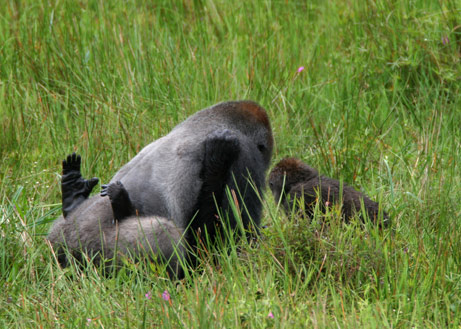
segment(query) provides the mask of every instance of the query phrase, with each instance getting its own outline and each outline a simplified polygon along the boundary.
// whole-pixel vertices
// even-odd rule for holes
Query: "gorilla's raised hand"
[[[94,177],[89,180],[84,179],[81,174],[81,156],[74,153],[68,155],[66,159],[62,161],[62,167],[63,167],[61,183],[62,197],[62,209],[64,217],[65,217],[88,197],[95,185],[99,182],[98,178]]]

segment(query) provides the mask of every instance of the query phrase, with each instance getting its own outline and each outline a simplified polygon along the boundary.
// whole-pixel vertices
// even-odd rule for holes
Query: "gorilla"
[[[312,218],[315,204],[318,200],[323,210],[330,204],[338,203],[342,198],[342,206],[341,208],[342,216],[346,221],[357,213],[361,217],[362,201],[365,210],[369,218],[375,223],[378,221],[379,208],[379,204],[373,201],[362,193],[343,183],[342,194],[340,197],[340,182],[334,179],[319,175],[318,171],[304,163],[300,160],[295,158],[285,158],[274,167],[269,176],[269,185],[274,197],[277,202],[280,200],[285,211],[289,212],[294,209],[300,211],[299,203],[295,200],[302,198],[304,199],[304,209],[308,217]],[[387,213],[382,211],[382,225],[387,226],[389,223],[389,217]]]
[[[65,245],[76,258],[84,251],[91,256],[109,259],[114,254],[115,244],[123,242],[125,251],[138,256],[143,254],[148,245],[153,254],[164,260],[173,259],[172,272],[176,270],[176,264],[188,257],[197,247],[197,236],[208,234],[209,241],[213,242],[223,235],[224,226],[236,231],[239,219],[246,230],[253,226],[258,233],[262,205],[261,192],[265,186],[265,175],[272,155],[273,139],[269,119],[265,110],[253,101],[232,101],[217,104],[196,113],[175,127],[170,133],[148,145],[118,171],[108,184],[103,186],[101,194],[87,198],[99,179],[85,180],[80,173],[81,157],[73,154],[63,161],[62,192],[63,216],[57,219],[51,228],[48,237],[53,247],[61,250]],[[61,252],[60,263],[65,265],[67,260]],[[232,204],[239,210],[238,214],[231,210]],[[229,201],[227,188],[234,197]]]

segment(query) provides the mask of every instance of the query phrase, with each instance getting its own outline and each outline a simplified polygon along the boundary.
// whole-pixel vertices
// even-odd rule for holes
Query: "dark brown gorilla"
[[[318,171],[299,160],[295,158],[285,158],[278,163],[271,172],[269,178],[269,184],[275,199],[278,203],[280,199],[285,211],[290,212],[293,208],[299,212],[299,205],[297,200],[304,198],[304,209],[309,217],[312,218],[315,204],[318,200],[324,211],[326,206],[336,204],[340,201],[340,181],[323,176],[319,176]],[[361,216],[362,202],[365,210],[368,216],[374,223],[379,219],[379,204],[371,200],[364,194],[343,183],[342,190],[342,214],[346,221],[357,213]],[[385,227],[389,222],[389,216],[382,210],[382,223]]]
[[[102,195],[96,195],[86,199],[97,179],[84,180],[80,172],[80,158],[71,154],[63,164],[63,179],[62,183],[64,216],[56,221],[50,231],[48,238],[54,247],[66,246],[77,254],[84,250],[90,254],[109,253],[101,243],[101,237],[114,236],[113,231],[118,227],[118,239],[125,238],[127,251],[136,254],[142,252],[135,248],[139,241],[156,240],[158,248],[152,250],[166,259],[171,258],[173,249],[178,249],[180,253],[175,253],[179,259],[186,257],[184,245],[188,246],[188,253],[194,253],[197,241],[195,236],[207,232],[210,242],[215,241],[222,232],[224,224],[234,231],[239,223],[230,209],[231,205],[225,189],[233,190],[244,228],[248,229],[252,224],[258,230],[262,206],[260,193],[265,186],[265,174],[270,162],[273,145],[272,131],[266,111],[256,103],[249,101],[232,101],[218,104],[198,112],[177,126],[167,135],[150,144],[117,172],[109,184],[103,187]],[[142,237],[138,233],[143,220],[149,221],[149,227]],[[179,234],[171,234],[171,230],[178,230],[186,236],[180,241]],[[105,238],[104,242],[111,244],[112,240]],[[218,216],[221,211],[224,215]]]

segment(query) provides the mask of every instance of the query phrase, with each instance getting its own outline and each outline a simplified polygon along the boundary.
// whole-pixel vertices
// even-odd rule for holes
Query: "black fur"
[[[192,220],[188,233],[188,243],[194,250],[198,238],[206,232],[213,242],[222,227],[221,219],[218,215],[218,210],[222,210],[223,201],[226,196],[225,193],[226,184],[231,176],[231,166],[238,158],[240,151],[240,144],[238,138],[228,129],[216,131],[209,135],[204,143],[204,158],[201,171],[199,176],[203,182],[196,203],[190,216]]]
[[[81,156],[74,154],[68,155],[66,159],[62,161],[62,167],[63,167],[61,183],[62,197],[62,210],[65,218],[68,214],[86,200],[94,187],[98,183],[99,179],[95,177],[89,180],[83,179],[81,172]]]
[[[104,185],[102,185],[102,189],[100,194],[102,197],[107,196],[109,197],[111,204],[114,217],[114,220],[119,221],[131,216],[133,216],[137,214],[136,210],[133,205],[130,199],[128,192],[120,181],[116,181],[116,182]]]

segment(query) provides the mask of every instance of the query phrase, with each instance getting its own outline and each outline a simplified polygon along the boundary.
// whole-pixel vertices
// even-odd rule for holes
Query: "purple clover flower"
[[[165,301],[169,301],[171,299],[170,296],[169,292],[166,290],[162,293],[162,297]]]

